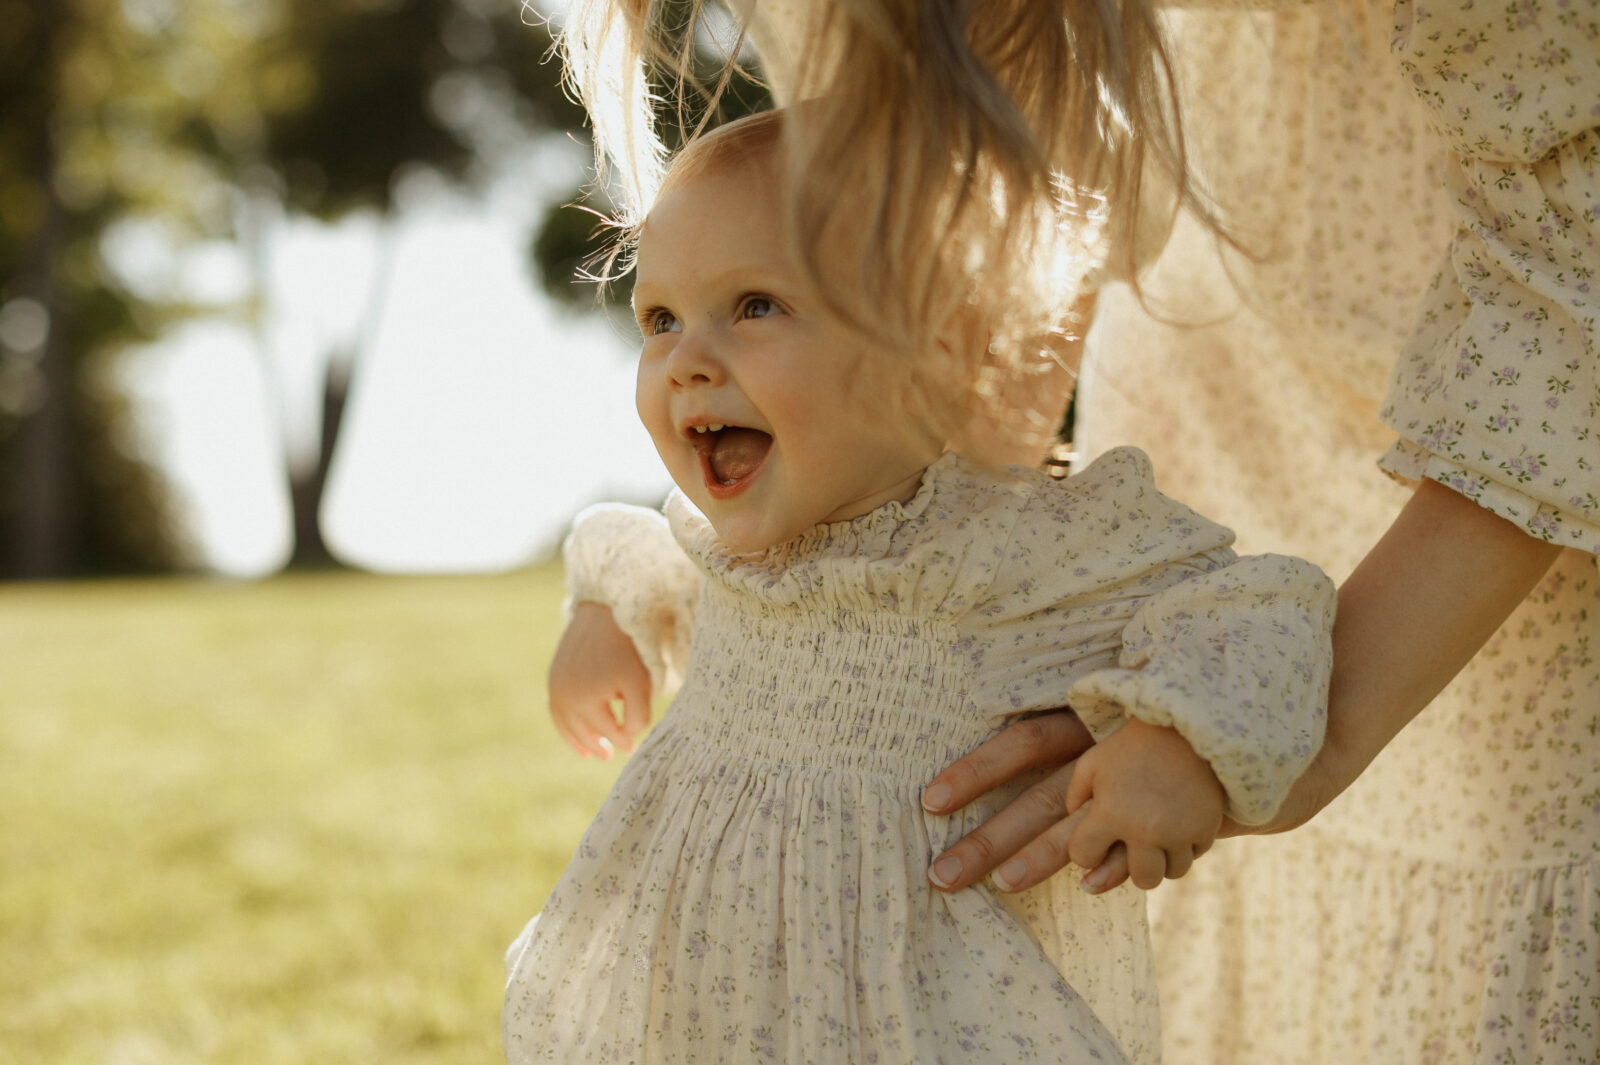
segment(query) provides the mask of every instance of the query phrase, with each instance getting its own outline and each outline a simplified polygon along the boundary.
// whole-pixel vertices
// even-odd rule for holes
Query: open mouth
[[[689,438],[699,457],[707,488],[714,498],[725,499],[736,495],[749,485],[765,463],[773,438],[766,432],[742,426],[712,424],[691,427]]]

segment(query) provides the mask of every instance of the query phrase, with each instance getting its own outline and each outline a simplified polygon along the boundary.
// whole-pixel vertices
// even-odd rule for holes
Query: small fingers
[[[1166,865],[1164,875],[1165,879],[1177,879],[1183,877],[1191,869],[1197,854],[1197,848],[1189,847],[1178,847],[1166,853]]]
[[[650,725],[651,708],[648,688],[636,688],[624,692],[622,697],[623,705],[622,731],[624,735],[624,750],[633,751],[633,738],[644,731]]]
[[[1120,843],[1120,833],[1111,826],[1109,818],[1103,815],[1098,817],[1092,816],[1097,804],[1092,800],[1080,807],[1077,813],[1086,815],[1076,829],[1067,845],[1068,857],[1072,863],[1086,870],[1093,870],[1105,862],[1113,847]]]
[[[593,757],[605,761],[610,759],[613,751],[613,747],[609,740],[590,729],[579,727],[574,730],[580,749],[580,753],[585,757]]]
[[[602,703],[586,716],[585,723],[589,726],[596,742],[604,748],[601,758],[609,759],[616,749],[631,750],[631,739],[620,722],[615,698]]]
[[[1076,811],[1090,802],[1094,793],[1095,761],[1096,750],[1085,752],[1085,757],[1080,758],[1065,793],[1066,808],[1070,811]]]
[[[1131,878],[1126,845],[1119,841],[1109,851],[1104,861],[1083,878],[1082,887],[1091,894],[1100,894],[1119,886]],[[1192,867],[1195,860],[1207,850],[1209,846],[1197,846],[1184,851],[1166,852],[1164,879],[1176,879],[1183,877]],[[1158,881],[1150,884],[1150,889],[1159,885]],[[1136,881],[1136,886],[1146,887]]]
[[[1081,884],[1082,888],[1089,893],[1098,895],[1119,886],[1128,879],[1128,862],[1126,846],[1119,841],[1110,850],[1103,861],[1085,876]]]
[[[565,739],[583,756],[608,760],[615,749],[628,742],[627,737],[620,728],[609,702],[600,702],[583,711],[576,712],[552,709],[552,720]]]
[[[603,753],[586,733],[572,724],[562,715],[553,714],[552,719],[558,731],[570,746],[582,757],[604,757]]]
[[[1148,891],[1160,885],[1167,875],[1167,855],[1163,850],[1151,847],[1139,847],[1128,853],[1127,861],[1130,880],[1139,888]]]

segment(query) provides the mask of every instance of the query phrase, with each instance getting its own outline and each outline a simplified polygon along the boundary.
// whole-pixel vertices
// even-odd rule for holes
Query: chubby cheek
[[[672,419],[669,391],[662,372],[642,362],[636,377],[635,404],[640,421],[649,434],[660,458],[672,480],[700,506],[704,504],[693,492],[699,485],[698,462],[687,450],[677,435]]]
[[[635,401],[636,411],[641,422],[655,443],[664,460],[668,457],[663,444],[673,436],[669,406],[669,398],[661,370],[647,362],[641,361],[636,376]]]

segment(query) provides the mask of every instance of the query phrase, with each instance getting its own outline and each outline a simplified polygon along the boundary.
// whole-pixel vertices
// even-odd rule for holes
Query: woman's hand
[[[1041,883],[1073,862],[1069,852],[1076,831],[1093,806],[1068,806],[1077,759],[1093,746],[1092,737],[1071,710],[1065,709],[1015,722],[937,775],[923,794],[923,808],[934,814],[951,814],[989,791],[1041,768],[1050,773],[933,861],[928,879],[942,891],[958,891],[998,871],[996,881],[1002,891],[1020,891]],[[1320,756],[1297,783],[1276,818],[1265,824],[1243,827],[1224,816],[1216,838],[1240,834],[1285,831],[1306,821],[1344,786],[1333,784],[1332,754],[1325,766]],[[1119,841],[1106,852],[1104,859],[1083,878],[1084,889],[1097,894],[1117,886],[1130,878],[1127,848]],[[1189,867],[1181,862],[1168,872],[1179,877]],[[1206,849],[1202,846],[1192,852],[1196,858]]]
[[[951,814],[992,789],[1036,769],[1051,772],[935,860],[930,870],[930,882],[943,891],[964,889],[1004,865],[1003,878],[1010,890],[1020,890],[1042,881],[1069,863],[1066,847],[1082,814],[1067,817],[1067,793],[1076,759],[1093,745],[1092,737],[1073,712],[1065,709],[1015,722],[937,775],[923,793],[922,804],[931,814]]]
[[[596,602],[578,602],[549,669],[548,685],[550,712],[558,730],[580,755],[609,759],[614,749],[633,750],[633,738],[649,725],[651,686],[649,675],[631,640],[617,625],[609,608]]]

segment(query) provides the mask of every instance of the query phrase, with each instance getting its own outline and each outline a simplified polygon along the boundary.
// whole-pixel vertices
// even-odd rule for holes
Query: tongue
[[[720,431],[709,453],[710,468],[717,480],[724,485],[735,484],[752,474],[764,459],[771,444],[771,437],[766,433],[749,428],[731,427]]]

